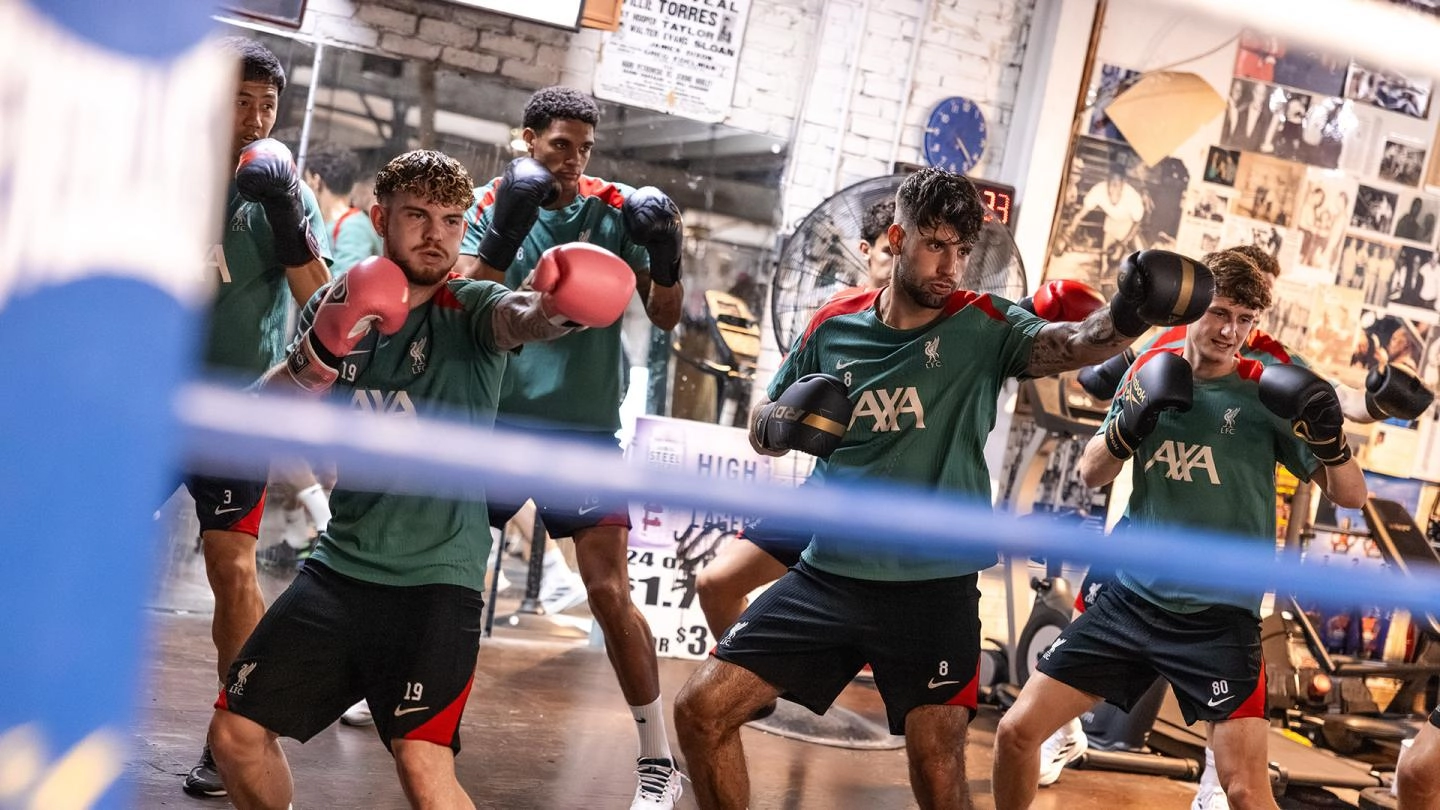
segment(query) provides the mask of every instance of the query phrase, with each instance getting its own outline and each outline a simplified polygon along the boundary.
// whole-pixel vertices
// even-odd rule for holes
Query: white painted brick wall
[[[981,175],[1000,165],[1035,0],[870,0],[866,10],[864,0],[753,0],[740,51],[732,109],[725,123],[791,140],[791,164],[782,198],[782,229],[788,229],[841,186],[888,171],[894,162],[921,162],[922,128],[932,107],[941,99],[958,94],[975,100],[986,114],[991,141],[975,173]],[[309,0],[303,31],[334,43],[395,56],[429,60],[472,73],[500,74],[532,89],[558,82],[588,90],[593,87],[594,69],[605,35],[592,29],[573,33],[437,0]],[[903,86],[916,31],[922,48],[911,87]],[[762,358],[762,379],[778,360],[778,354]],[[920,23],[928,5],[933,6],[928,22]]]
[[[498,74],[530,89],[559,82],[587,90],[593,89],[594,73],[604,34],[591,28],[574,33],[438,0],[309,0],[301,31],[337,45],[398,57],[427,60],[468,72]],[[726,124],[790,139],[816,40],[815,31],[825,0],[751,0],[750,13],[737,67],[735,105]],[[847,54],[830,56],[837,67],[846,64]]]

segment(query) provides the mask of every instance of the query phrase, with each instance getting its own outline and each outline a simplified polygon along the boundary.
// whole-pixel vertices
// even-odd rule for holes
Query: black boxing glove
[[[757,451],[769,455],[779,455],[793,449],[826,459],[838,448],[849,426],[854,407],[848,396],[848,387],[834,376],[823,374],[809,374],[799,379],[785,390],[777,400],[759,407],[752,419],[750,438]]]
[[[1346,463],[1352,456],[1343,428],[1344,419],[1338,396],[1331,384],[1306,368],[1291,364],[1275,364],[1266,367],[1260,376],[1258,393],[1262,404],[1278,416],[1291,421],[1293,432],[1308,443],[1318,459],[1328,467]]]
[[[491,220],[478,248],[478,257],[484,264],[503,272],[509,268],[530,230],[538,219],[540,208],[554,202],[558,196],[559,189],[553,176],[542,163],[531,157],[521,157],[511,161],[494,191]]]
[[[1124,460],[1131,457],[1145,438],[1154,430],[1162,413],[1169,410],[1186,413],[1193,405],[1193,372],[1188,362],[1178,355],[1167,351],[1161,351],[1148,355],[1136,368],[1131,378],[1118,393],[1121,403],[1119,412],[1107,424],[1104,436],[1108,451],[1117,459]]]
[[[1210,306],[1214,292],[1214,280],[1211,271],[1204,264],[1176,253],[1162,250],[1146,250],[1132,253],[1123,260],[1117,279],[1117,292],[1110,302],[1111,315],[1117,331],[1126,336],[1138,337],[1151,326],[1171,326],[1190,323],[1198,319]]]
[[[276,259],[285,267],[297,267],[319,258],[321,253],[305,211],[294,160],[289,149],[281,142],[272,138],[264,138],[249,143],[241,150],[235,174],[236,188],[243,199],[261,204],[272,232]]]
[[[1419,418],[1434,402],[1434,393],[1422,382],[1414,371],[1403,365],[1388,363],[1367,373],[1365,403],[1368,413],[1377,420],[1393,418],[1409,421]]]
[[[1098,400],[1109,400],[1113,398],[1117,388],[1125,373],[1136,358],[1135,352],[1128,348],[1101,363],[1081,368],[1077,374],[1077,381],[1090,396]]]
[[[678,208],[671,198],[654,186],[645,186],[634,191],[622,204],[623,223],[631,239],[646,249],[650,262],[650,277],[655,284],[665,287],[674,286],[680,278],[683,238],[682,222]]]

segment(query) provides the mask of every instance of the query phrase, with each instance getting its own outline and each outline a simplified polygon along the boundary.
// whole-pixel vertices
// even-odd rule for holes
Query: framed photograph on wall
[[[1397,214],[1393,234],[1396,238],[1432,245],[1435,240],[1437,219],[1440,219],[1440,198],[1416,194],[1407,194],[1400,197],[1396,207]]]
[[[1347,77],[1345,92],[1347,98],[1373,105],[1379,108],[1423,119],[1428,115],[1433,82],[1429,79],[1406,76],[1393,71],[1375,69],[1357,62],[1352,62]]]
[[[242,16],[263,21],[295,30],[300,28],[307,0],[223,0],[222,8]]]
[[[1426,153],[1425,148],[1387,139],[1383,148],[1378,174],[1381,179],[1404,185],[1417,186],[1420,181]]]

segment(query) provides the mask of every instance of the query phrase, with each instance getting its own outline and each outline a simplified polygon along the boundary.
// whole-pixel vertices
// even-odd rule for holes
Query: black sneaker
[[[227,795],[227,791],[223,784],[208,744],[203,748],[201,757],[197,765],[190,770],[183,783],[183,789],[186,794],[198,797],[223,797]]]

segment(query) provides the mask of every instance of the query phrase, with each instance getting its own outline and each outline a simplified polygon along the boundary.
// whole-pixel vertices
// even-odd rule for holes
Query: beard
[[[431,263],[428,259],[422,263],[409,258],[394,258],[395,262],[402,270],[407,280],[412,284],[418,286],[432,286],[444,280],[455,266],[453,258],[443,266]]]
[[[904,265],[901,258],[897,256],[893,268],[892,287],[896,287],[915,303],[924,308],[937,310],[944,307],[949,298],[949,293],[941,294],[933,292],[917,281],[914,276]]]

